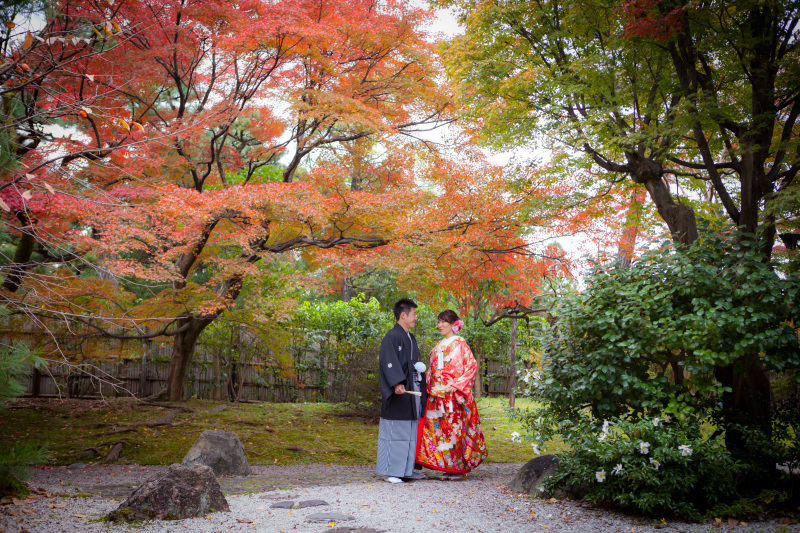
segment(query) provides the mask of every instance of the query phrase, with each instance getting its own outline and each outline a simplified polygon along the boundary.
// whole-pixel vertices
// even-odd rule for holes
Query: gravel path
[[[254,475],[244,478],[221,478],[220,482],[231,507],[231,513],[215,513],[200,519],[115,525],[100,520],[102,516],[114,509],[135,486],[164,467],[120,465],[78,468],[56,467],[36,471],[31,483],[40,493],[24,501],[0,506],[0,528],[3,533],[110,532],[128,533],[175,532],[252,532],[347,533],[351,531],[488,533],[575,532],[646,533],[727,531],[744,533],[753,531],[800,533],[800,527],[772,521],[737,525],[721,524],[689,524],[620,515],[577,502],[536,500],[509,491],[507,485],[520,465],[487,464],[481,466],[463,482],[445,482],[438,480],[438,473],[429,473],[429,479],[397,485],[386,483],[370,467],[309,465],[277,466],[254,466]],[[329,505],[290,510],[269,508],[275,502],[289,500],[296,501],[325,500]],[[315,513],[339,513],[353,518],[314,523],[307,519]]]

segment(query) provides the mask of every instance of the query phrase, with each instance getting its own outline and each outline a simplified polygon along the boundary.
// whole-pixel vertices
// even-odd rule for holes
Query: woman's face
[[[439,318],[437,325],[437,327],[442,335],[447,336],[453,333],[453,325],[450,323]]]

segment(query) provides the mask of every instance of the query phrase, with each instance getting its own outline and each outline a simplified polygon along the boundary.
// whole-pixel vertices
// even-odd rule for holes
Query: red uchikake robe
[[[476,403],[472,393],[472,389],[477,370],[477,363],[466,341],[457,335],[439,342],[433,349],[430,355],[429,379],[427,385],[428,396],[424,415],[419,425],[419,442],[416,462],[428,468],[456,474],[469,472],[480,464],[488,455]],[[456,392],[449,393],[442,390],[447,386],[453,387]],[[464,400],[459,404],[458,397]],[[439,369],[439,360],[443,363]]]

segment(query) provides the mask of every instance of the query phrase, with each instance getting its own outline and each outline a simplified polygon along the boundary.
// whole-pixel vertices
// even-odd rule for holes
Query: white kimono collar
[[[457,339],[461,339],[461,337],[457,335],[453,335],[452,337],[446,338],[439,342],[437,350],[439,353],[439,357],[437,357],[437,369],[439,370],[443,369],[444,358],[442,353],[444,349]]]

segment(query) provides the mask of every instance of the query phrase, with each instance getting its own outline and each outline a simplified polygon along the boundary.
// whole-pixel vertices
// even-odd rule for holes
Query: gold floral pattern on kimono
[[[455,336],[439,342],[431,352],[428,385],[428,398],[424,417],[419,425],[419,442],[417,463],[429,468],[451,473],[467,473],[480,464],[488,456],[476,403],[472,394],[472,389],[477,371],[477,362],[463,337]]]

